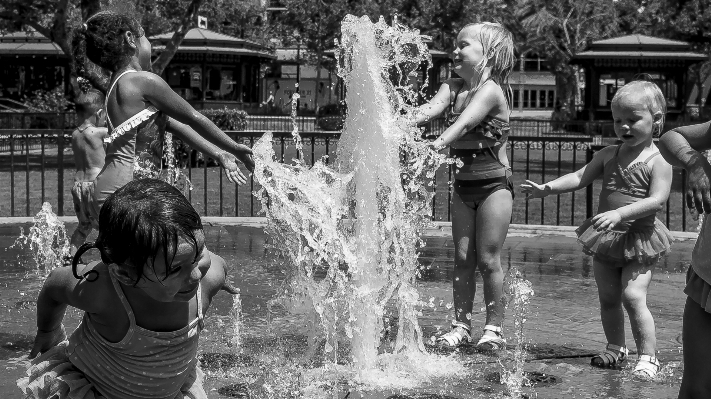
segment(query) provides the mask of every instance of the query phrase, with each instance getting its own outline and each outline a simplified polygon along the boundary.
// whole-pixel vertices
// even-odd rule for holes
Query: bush
[[[50,91],[40,90],[35,91],[31,97],[25,97],[23,102],[29,109],[41,112],[45,112],[60,113],[65,112],[71,103],[66,97],[62,87],[58,87]]]
[[[223,130],[243,130],[246,126],[247,122],[246,119],[248,115],[244,110],[232,109],[225,107],[221,109],[204,109],[199,111]]]

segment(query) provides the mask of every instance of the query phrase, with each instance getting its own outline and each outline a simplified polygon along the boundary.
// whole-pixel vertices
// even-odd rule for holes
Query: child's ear
[[[655,124],[661,124],[661,122],[663,118],[663,113],[660,111],[658,111],[653,114],[653,119]]]
[[[132,48],[133,49],[137,49],[138,45],[136,36],[130,31],[126,31],[124,34],[124,38],[128,46]]]

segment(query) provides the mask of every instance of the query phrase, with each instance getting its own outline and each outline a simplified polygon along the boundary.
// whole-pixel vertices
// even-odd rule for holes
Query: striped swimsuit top
[[[509,172],[508,167],[502,163],[499,157],[499,151],[506,142],[506,138],[510,128],[509,123],[487,115],[477,126],[467,132],[450,146],[450,156],[460,159],[462,166],[454,168],[454,180],[481,180],[507,176]],[[457,97],[461,89],[461,85],[450,101],[450,107],[446,116],[446,127],[450,126],[456,122],[461,113],[455,113],[454,108]]]

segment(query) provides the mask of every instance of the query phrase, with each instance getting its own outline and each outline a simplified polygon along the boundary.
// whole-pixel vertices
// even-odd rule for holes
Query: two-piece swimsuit
[[[499,190],[508,190],[514,196],[513,185],[510,179],[511,173],[510,168],[502,162],[499,156],[499,152],[506,143],[507,134],[510,129],[509,123],[487,115],[478,125],[464,134],[461,138],[450,145],[450,156],[458,158],[461,162],[461,167],[455,165],[453,191],[466,205],[475,210],[493,193]],[[455,123],[461,113],[454,113],[454,105],[462,87],[461,85],[450,100],[450,107],[446,116],[446,126],[448,127]]]
[[[152,105],[134,115],[118,126],[114,128],[107,111],[107,122],[109,130],[109,135],[105,141],[107,142],[105,163],[103,168],[96,179],[94,194],[94,204],[97,214],[107,197],[118,189],[137,177],[158,177],[161,172],[163,143],[167,116]],[[120,74],[115,80],[108,91],[106,97],[105,109],[108,110],[108,102],[114,88],[124,74],[138,72],[134,70],[127,70]]]

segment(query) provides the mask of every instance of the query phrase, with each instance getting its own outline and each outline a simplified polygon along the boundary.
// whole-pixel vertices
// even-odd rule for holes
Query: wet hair
[[[96,112],[104,107],[104,102],[105,98],[104,94],[95,89],[91,89],[87,91],[80,93],[75,102],[75,108],[78,115],[82,118],[86,118],[96,113]]]
[[[482,70],[490,60],[491,62],[491,77],[501,88],[506,88],[507,100],[510,106],[512,96],[512,92],[508,82],[509,76],[516,63],[515,51],[515,47],[512,33],[502,25],[498,23],[484,22],[479,23],[472,23],[465,26],[462,31],[474,28],[479,28],[475,36],[482,44],[485,57],[480,64],[476,65],[477,70]]]
[[[634,80],[619,88],[613,97],[611,104],[614,105],[623,98],[635,96],[644,100],[647,107],[652,115],[661,112],[661,118],[653,133],[653,137],[658,137],[663,130],[667,108],[666,100],[659,86],[652,81],[648,80]]]
[[[167,265],[171,263],[175,256],[181,239],[193,244],[198,255],[196,232],[203,229],[200,217],[190,203],[180,191],[164,181],[156,179],[138,179],[130,182],[110,195],[101,208],[99,216],[99,233],[95,243],[86,243],[79,248],[72,262],[73,273],[76,278],[94,281],[98,276],[98,272],[92,270],[81,276],[77,274],[77,266],[82,254],[93,247],[100,251],[102,262],[106,264],[115,264],[126,270],[139,281],[143,275],[144,266],[150,261],[155,273],[155,259],[161,250]]]
[[[73,31],[72,44],[74,63],[78,76],[85,77],[87,59],[97,65],[110,71],[114,71],[134,52],[124,40],[124,34],[130,30],[137,38],[143,36],[145,33],[139,22],[131,16],[111,11],[102,11],[92,16]]]

